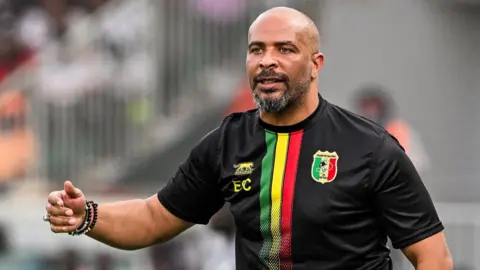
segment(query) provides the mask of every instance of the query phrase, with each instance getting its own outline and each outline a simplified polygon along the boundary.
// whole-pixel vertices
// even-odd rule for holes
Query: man
[[[4,0],[0,0],[0,82],[4,82],[14,71],[28,64],[30,64],[35,54],[24,44],[19,40],[14,31],[15,19],[10,3]]]
[[[5,226],[4,225],[0,223],[0,257],[1,257],[8,253],[10,246],[9,248],[9,243]]]
[[[88,236],[116,248],[134,250],[169,240],[195,224],[205,224],[228,201],[237,226],[236,241],[236,269],[356,269],[390,269],[389,250],[386,246],[387,234],[392,239],[394,247],[401,248],[417,270],[452,270],[452,261],[442,232],[443,228],[428,193],[411,163],[400,146],[385,130],[371,122],[329,103],[318,94],[318,74],[323,65],[323,56],[319,51],[319,33],[313,22],[301,12],[283,7],[269,10],[259,16],[250,28],[246,68],[258,110],[233,114],[226,118],[219,127],[204,137],[192,150],[190,155],[164,189],[148,199],[118,202],[100,205],[95,226]],[[48,198],[48,215],[44,219],[50,222],[52,231],[58,233],[74,231],[81,226],[85,215],[85,196],[67,180],[62,191],[52,192]]]
[[[395,104],[391,97],[383,87],[379,85],[372,84],[370,85],[366,85],[360,88],[355,98],[355,103],[356,111],[361,115],[368,118],[373,121],[382,126],[399,141],[400,144],[404,149],[410,159],[415,166],[416,170],[421,173],[429,169],[429,159],[424,146],[420,137],[417,133],[405,120],[398,117],[395,108]]]

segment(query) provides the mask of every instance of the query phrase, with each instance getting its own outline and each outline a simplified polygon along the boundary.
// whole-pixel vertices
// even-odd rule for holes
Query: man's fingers
[[[47,212],[50,216],[50,223],[51,231],[55,233],[66,233],[71,232],[77,229],[79,223],[72,210],[66,207],[63,198],[79,198],[83,196],[82,192],[77,187],[76,189],[70,181],[66,181],[64,185],[64,190],[58,191],[53,192],[49,194],[48,199],[48,203],[46,207]]]
[[[82,193],[80,189],[74,187],[74,186],[70,181],[66,181],[64,184],[64,190],[67,195],[71,198],[78,198],[82,196]]]
[[[68,217],[73,216],[73,212],[71,209],[61,206],[56,206],[49,203],[46,208],[48,214],[52,216],[64,216]]]
[[[67,226],[65,227],[74,226],[78,223],[77,222],[76,218],[72,217],[55,216],[51,216],[50,219],[50,224],[53,226],[60,227]]]
[[[48,201],[51,205],[55,205],[62,206],[64,205],[61,195],[61,191],[57,191],[50,193],[48,197]]]
[[[68,233],[74,231],[76,229],[75,226],[64,226],[60,225],[58,226],[51,224],[51,226],[50,227],[52,232],[57,233]]]

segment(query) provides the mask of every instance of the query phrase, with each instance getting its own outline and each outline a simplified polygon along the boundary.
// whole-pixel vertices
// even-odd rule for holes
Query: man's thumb
[[[82,196],[83,195],[80,189],[74,187],[72,183],[70,181],[66,181],[64,184],[64,190],[67,195],[71,198],[78,198]]]

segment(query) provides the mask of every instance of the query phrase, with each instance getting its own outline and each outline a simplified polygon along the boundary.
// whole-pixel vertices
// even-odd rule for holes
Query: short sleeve
[[[217,183],[220,175],[218,164],[218,151],[220,135],[218,128],[208,134],[193,147],[188,157],[179,167],[174,177],[170,179],[165,187],[158,192],[158,198],[164,207],[170,212],[177,217],[188,222],[199,224],[207,224],[212,216],[224,205],[224,200],[219,187]]]
[[[402,249],[442,231],[444,228],[439,218],[431,198],[426,188],[414,166],[403,149],[393,137],[386,135],[381,146],[375,154],[373,160],[373,172],[370,184],[374,206],[381,221],[384,229],[392,241],[393,247],[398,249]]]

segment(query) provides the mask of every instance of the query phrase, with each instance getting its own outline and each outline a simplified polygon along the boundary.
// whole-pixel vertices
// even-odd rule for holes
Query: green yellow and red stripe
[[[260,229],[264,240],[262,248],[259,255],[266,266],[270,269],[279,270],[292,269],[291,257],[292,221],[292,215],[293,201],[298,162],[303,135],[303,131],[299,131],[294,133],[273,133],[266,131],[265,139],[267,148],[266,154],[262,161],[260,197]]]

